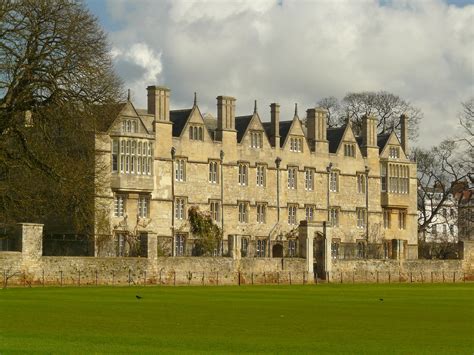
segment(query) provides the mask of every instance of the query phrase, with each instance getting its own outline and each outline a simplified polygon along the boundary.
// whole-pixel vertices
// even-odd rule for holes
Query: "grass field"
[[[0,354],[32,352],[108,353],[112,352],[131,353],[198,353],[209,352],[222,354],[239,352],[262,353],[390,353],[473,354],[474,347],[474,284],[447,284],[351,285],[321,284],[301,286],[208,287],[56,288],[12,288],[0,290]],[[144,298],[136,299],[137,294]]]

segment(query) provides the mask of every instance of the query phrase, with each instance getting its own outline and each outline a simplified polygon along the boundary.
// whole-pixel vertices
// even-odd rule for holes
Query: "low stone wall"
[[[3,284],[32,286],[37,285],[139,285],[157,284],[162,285],[223,285],[289,283],[308,283],[313,281],[311,275],[304,271],[305,265],[305,259],[273,259],[267,258],[235,260],[231,258],[179,257],[158,258],[153,260],[145,258],[130,258],[114,257],[109,258],[87,257],[41,257],[33,263],[29,259],[26,263],[21,257],[21,253],[0,253],[0,271],[2,271]]]
[[[0,278],[4,287],[11,285],[33,286],[38,285],[186,285],[231,285],[254,284],[303,284],[317,282],[321,280],[346,283],[358,282],[453,282],[474,281],[473,259],[474,255],[474,243],[470,242],[464,244],[464,260],[329,260],[327,271],[315,278],[312,272],[313,263],[308,263],[305,258],[239,258],[240,253],[235,253],[237,257],[158,257],[156,253],[156,240],[150,239],[148,258],[132,257],[64,257],[42,256],[41,231],[40,225],[30,224],[23,224],[22,252],[0,252]]]
[[[349,260],[333,260],[331,273],[327,275],[332,282],[352,283],[365,282],[372,283],[377,282],[381,283],[396,282],[460,282],[473,280],[473,275],[468,271],[464,270],[462,260]]]

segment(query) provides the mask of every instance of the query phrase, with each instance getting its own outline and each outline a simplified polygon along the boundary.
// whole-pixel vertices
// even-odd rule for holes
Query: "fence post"
[[[379,271],[376,271],[376,283],[379,283]]]
[[[202,285],[204,286],[205,273],[203,270],[202,277]]]
[[[60,282],[61,288],[63,285],[63,272],[64,271],[60,270]]]
[[[129,269],[128,274],[128,284],[130,287],[131,283],[131,269]]]
[[[291,285],[292,284],[291,275],[291,270],[289,273],[289,284]],[[316,278],[317,280],[317,277]]]
[[[160,269],[159,274],[159,282],[161,286],[162,283],[162,269]]]
[[[279,286],[280,282],[280,272],[277,272],[277,283]]]
[[[305,271],[303,271],[303,285],[305,285]]]
[[[413,272],[410,272],[410,283],[414,282],[413,281],[413,277],[411,276],[413,276]]]
[[[456,281],[456,271],[454,271],[453,274],[453,283],[457,282]]]
[[[443,279],[443,284],[445,281],[445,274],[443,269],[442,275]]]
[[[253,286],[254,284],[254,274],[252,271],[251,276],[251,282]]]
[[[99,271],[95,270],[95,285],[98,286],[98,272]]]
[[[218,271],[216,272],[217,278],[217,287],[219,284],[219,272]]]
[[[434,280],[433,275],[433,271],[431,271],[431,283],[433,283],[433,278]]]
[[[147,277],[147,273],[145,269],[144,274],[144,286],[146,286],[147,282],[146,284]]]
[[[81,282],[81,272],[79,269],[78,274],[78,285],[80,288]]]
[[[340,282],[342,285],[343,281],[343,274],[341,270],[340,277]]]
[[[26,273],[27,272],[23,271],[23,286],[26,287]]]
[[[240,271],[239,270],[238,275],[238,286],[242,285],[241,284],[240,274],[241,275]]]
[[[42,286],[44,287],[45,286],[45,282],[44,269],[42,269]]]
[[[390,285],[391,281],[391,273],[389,270],[388,275],[388,282]]]
[[[314,273],[315,277],[315,284],[318,284],[318,276],[317,272]]]
[[[173,285],[176,286],[176,272],[174,269],[174,278]]]
[[[116,271],[112,270],[112,285],[116,284],[115,283],[115,272]]]

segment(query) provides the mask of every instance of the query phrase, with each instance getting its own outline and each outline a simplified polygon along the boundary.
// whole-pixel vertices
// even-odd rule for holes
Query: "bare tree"
[[[345,124],[349,118],[356,134],[360,134],[362,127],[362,119],[365,115],[374,116],[378,119],[378,133],[388,133],[394,130],[400,130],[400,122],[399,117],[403,114],[407,115],[409,120],[409,135],[412,140],[416,140],[418,129],[418,125],[423,116],[421,110],[415,107],[409,102],[394,94],[384,91],[377,92],[364,92],[348,93],[340,102],[334,97],[324,98],[318,101],[318,105],[326,109],[328,114],[328,120],[330,127],[339,126]]]
[[[474,96],[467,101],[462,103],[462,112],[460,113],[459,120],[460,124],[463,129],[464,133],[464,137],[461,138],[461,141],[468,145],[468,151],[472,160],[472,156],[474,147]]]
[[[39,159],[26,138],[24,130],[25,122],[25,113],[30,112],[34,124],[50,119],[44,108],[68,104],[69,110],[73,108],[87,110],[87,105],[108,103],[117,99],[121,89],[119,79],[114,75],[105,34],[99,26],[97,21],[80,2],[65,0],[52,1],[48,0],[7,0],[0,3],[0,91],[0,136],[13,139],[18,147],[18,152],[31,164],[51,174],[51,167]],[[7,155],[1,155],[0,162],[5,166],[13,159]]]
[[[106,38],[97,21],[84,6],[82,2],[70,0],[3,0],[0,4],[0,137],[0,223],[13,223],[20,220],[44,222],[51,221],[51,225],[67,225],[78,231],[91,233],[95,207],[94,196],[100,192],[107,167],[98,160],[95,148],[95,132],[103,127],[103,121],[109,120],[116,100],[120,98],[121,84],[113,69]],[[97,111],[98,106],[104,108],[98,116]]]
[[[423,236],[430,226],[437,221],[437,217],[440,216],[443,207],[447,205],[459,186],[468,180],[472,174],[470,170],[471,166],[465,164],[463,152],[456,151],[456,143],[451,140],[442,142],[438,147],[427,149],[417,148],[414,152],[416,158],[418,169],[418,187],[417,192],[419,217],[418,218],[418,229],[419,235]]]
[[[334,96],[330,96],[330,97],[323,98],[317,102],[317,105],[322,108],[326,109],[327,113],[327,119],[328,127],[335,127],[338,125],[341,114],[341,106],[338,99]]]

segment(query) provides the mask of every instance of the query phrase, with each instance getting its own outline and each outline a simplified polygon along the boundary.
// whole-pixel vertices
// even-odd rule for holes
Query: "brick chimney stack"
[[[153,86],[148,86],[147,89],[148,94],[147,107],[148,114],[151,114],[155,116],[155,121],[170,121],[169,111],[170,109],[170,91],[167,87]]]
[[[270,139],[271,145],[275,147],[280,147],[279,123],[280,117],[280,105],[277,103],[273,103],[270,105],[271,111],[271,122]]]

